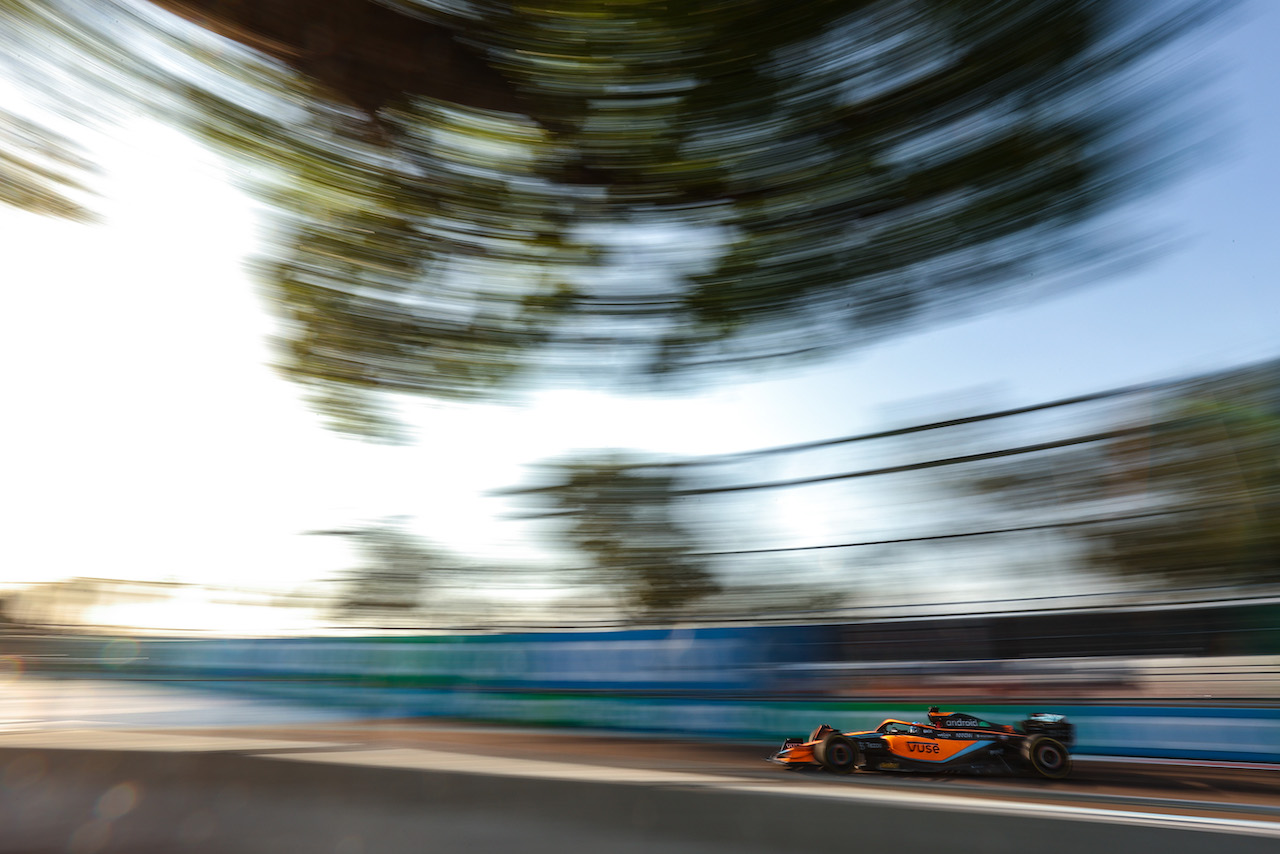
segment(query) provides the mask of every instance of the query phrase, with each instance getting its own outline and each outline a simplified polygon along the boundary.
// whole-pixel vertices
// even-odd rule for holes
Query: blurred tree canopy
[[[1050,455],[1004,459],[957,483],[965,492],[987,497],[999,508],[1015,511],[1061,509],[1099,516],[1106,521],[1070,529],[1070,536],[1083,544],[1086,563],[1097,570],[1141,580],[1183,585],[1280,582],[1280,365],[1274,364],[1191,382],[1163,393],[1131,413],[1127,430],[1107,442],[1063,449]]]
[[[348,538],[354,543],[360,556],[360,564],[345,573],[334,607],[335,615],[344,620],[388,620],[399,621],[421,619],[425,595],[435,582],[458,571],[459,559],[411,534],[397,521],[390,521],[351,530],[315,532]]]
[[[1206,20],[1217,3],[1132,0],[683,0],[546,0],[534,6],[487,0],[0,0],[9,69],[27,88],[82,119],[142,109],[183,126],[238,161],[243,182],[270,204],[274,233],[256,271],[282,323],[279,366],[341,430],[392,438],[395,416],[378,409],[382,392],[455,397],[493,396],[535,381],[573,378],[616,387],[825,356],[971,311],[991,309],[1001,293],[1127,256],[1135,234],[1098,235],[1103,218],[1163,174],[1180,149],[1177,75],[1151,72],[1152,62]],[[39,208],[32,182],[4,200]]]
[[[83,179],[93,168],[75,144],[59,133],[0,107],[0,202],[39,214],[80,221],[91,221],[95,218],[83,203],[90,192]]]
[[[697,538],[679,502],[685,486],[679,467],[660,464],[646,465],[644,460],[633,455],[616,453],[582,454],[542,463],[534,485],[508,491],[523,500],[532,518],[544,517],[559,525],[557,539],[568,543],[590,561],[585,583],[599,585],[612,592],[624,610],[641,619],[674,617],[700,607],[700,600],[720,590],[705,560],[694,554]]]

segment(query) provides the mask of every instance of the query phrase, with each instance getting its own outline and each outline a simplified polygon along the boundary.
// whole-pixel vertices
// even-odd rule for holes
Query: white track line
[[[845,786],[820,785],[794,786],[768,783],[727,786],[723,788],[744,791],[765,791],[777,795],[854,800],[904,806],[914,808],[1023,817],[1062,819],[1235,833],[1280,838],[1280,822],[1246,819],[1193,816],[1067,805],[934,794],[922,797],[919,793],[899,790],[871,789],[855,785]]]
[[[282,760],[443,771],[499,776],[582,781],[587,782],[644,784],[772,794],[793,797],[810,797],[849,800],[914,808],[1064,820],[1074,820],[1241,834],[1280,838],[1280,822],[1245,819],[1194,816],[960,796],[931,793],[922,798],[921,793],[852,784],[846,785],[756,781],[746,778],[675,771],[602,766],[554,761],[505,758],[409,748],[390,748],[346,751],[341,753],[273,754],[268,758]]]

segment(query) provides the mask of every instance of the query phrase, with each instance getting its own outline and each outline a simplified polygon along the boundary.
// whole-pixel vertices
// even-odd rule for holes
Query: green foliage
[[[485,0],[459,5],[410,0],[164,0],[94,4],[69,0],[2,4],[29,12],[31,44],[122,109],[144,108],[180,123],[242,164],[245,183],[274,206],[274,243],[256,268],[284,324],[279,367],[323,402],[342,402],[341,430],[383,432],[384,421],[358,411],[381,391],[456,397],[493,396],[538,380],[573,378],[619,386],[820,357],[997,304],[993,297],[1035,278],[1088,270],[1133,248],[1134,234],[1097,239],[1090,227],[1167,170],[1181,138],[1167,108],[1176,87],[1155,88],[1146,63],[1196,27],[1215,4],[1081,0],[808,0],[678,0],[671,2],[548,0],[532,7]],[[156,7],[177,12],[205,29],[157,13]]]
[[[1119,478],[1131,488],[1145,488],[1170,507],[1202,508],[1159,522],[1107,526],[1094,537],[1093,560],[1127,574],[1211,581],[1275,582],[1280,579],[1280,412],[1247,400],[1224,399],[1211,392],[1207,397],[1193,396],[1177,403],[1167,422],[1156,424],[1147,440],[1131,439],[1115,449],[1118,459],[1112,477]]]
[[[438,578],[457,571],[457,559],[431,546],[394,523],[383,524],[342,532],[329,532],[350,538],[356,545],[361,558],[360,564],[345,575],[335,607],[336,615],[345,620],[405,620],[420,619],[426,593]]]
[[[0,109],[0,204],[6,204],[37,214],[90,223],[96,218],[77,197],[83,198],[91,193],[81,179],[93,169],[69,139],[6,110]]]
[[[614,454],[573,457],[543,464],[538,485],[513,491],[538,515],[545,516],[556,524],[558,538],[572,546],[588,559],[592,569],[588,581],[613,590],[624,608],[642,619],[669,618],[695,609],[699,600],[720,589],[704,561],[691,554],[697,541],[678,501],[684,485],[676,468],[658,464],[648,467],[638,458]]]
[[[989,466],[963,483],[963,490],[988,497],[999,508],[1021,511],[1029,508],[1069,510],[1075,515],[1114,515],[1113,520],[1071,529],[1070,535],[1083,543],[1088,564],[1104,572],[1165,583],[1189,584],[1280,581],[1280,385],[1275,365],[1187,384],[1136,411],[1123,435],[1091,447],[1073,448],[1046,457],[1011,459]]]

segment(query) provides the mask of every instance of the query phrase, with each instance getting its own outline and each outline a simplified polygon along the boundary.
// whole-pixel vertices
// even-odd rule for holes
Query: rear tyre
[[[1023,745],[1023,756],[1034,771],[1041,776],[1050,779],[1060,779],[1066,777],[1071,769],[1071,761],[1069,752],[1061,742],[1047,736],[1034,736]]]
[[[827,735],[824,739],[814,746],[814,756],[823,768],[833,773],[842,774],[849,774],[856,768],[859,758],[857,747],[850,739],[837,733]]]

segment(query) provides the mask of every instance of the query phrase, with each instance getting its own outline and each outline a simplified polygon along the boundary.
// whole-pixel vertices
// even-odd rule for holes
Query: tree
[[[342,429],[386,436],[392,420],[371,410],[383,392],[462,397],[494,395],[544,378],[584,377],[598,383],[656,382],[824,356],[999,303],[996,297],[1023,284],[1126,256],[1134,234],[1103,244],[1090,227],[1165,171],[1177,150],[1168,95],[1139,74],[1149,60],[1201,24],[1215,4],[1072,0],[815,0],[799,5],[769,0],[510,4],[491,0],[449,5],[419,0],[164,0],[91,4],[78,0],[7,0],[0,5],[41,60],[74,69],[86,84],[164,115],[239,160],[276,213],[273,251],[256,268],[284,322],[279,364]],[[109,62],[117,78],[95,80],[93,67]]]
[[[697,541],[678,501],[684,483],[677,468],[656,463],[648,467],[641,458],[619,454],[600,454],[571,457],[543,464],[537,485],[509,491],[524,500],[535,516],[543,516],[558,525],[558,536],[588,559],[590,570],[584,583],[601,585],[615,592],[622,608],[644,619],[664,619],[687,613],[700,600],[719,589],[705,561],[692,554]]]
[[[350,538],[355,544],[361,557],[361,564],[345,574],[335,606],[335,613],[343,619],[401,621],[420,617],[425,593],[440,576],[452,573],[457,569],[457,561],[407,532],[399,522],[385,523],[349,530],[316,532]]]
[[[961,483],[964,492],[985,496],[1001,509],[1057,511],[1070,518],[1099,518],[1098,523],[1063,529],[1066,535],[1082,544],[1087,565],[1114,575],[1164,584],[1273,583],[1280,580],[1280,387],[1278,365],[1271,365],[1182,384],[1142,406],[1106,441],[1066,448],[1049,455],[1007,459],[987,466]]]
[[[91,192],[82,179],[92,172],[92,167],[74,143],[63,135],[8,110],[0,109],[0,203],[43,215],[85,222],[92,221],[94,217],[81,200]]]

